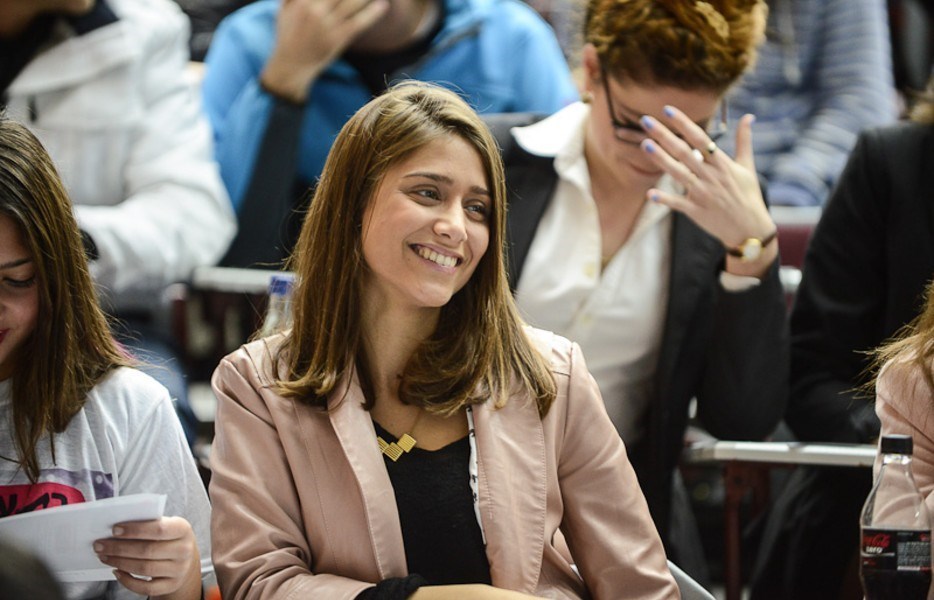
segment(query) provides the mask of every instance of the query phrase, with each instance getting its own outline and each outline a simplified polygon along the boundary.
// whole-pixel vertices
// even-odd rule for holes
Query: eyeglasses
[[[615,103],[612,97],[605,68],[601,65],[602,82],[606,96],[608,109],[615,136],[618,141],[629,144],[637,145],[647,138],[647,134],[640,124],[629,120],[617,118],[613,107]],[[697,123],[707,131],[708,136],[715,142],[728,131],[728,104],[724,98],[720,103],[717,117],[713,119],[713,123]]]

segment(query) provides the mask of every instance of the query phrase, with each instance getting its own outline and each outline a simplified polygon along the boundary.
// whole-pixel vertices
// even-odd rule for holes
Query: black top
[[[383,456],[393,488],[398,508],[409,573],[419,573],[432,585],[472,583],[491,583],[490,570],[474,508],[469,481],[469,461],[470,451],[468,438],[465,437],[436,451],[427,451],[416,447],[395,462]],[[377,434],[390,444],[397,439],[374,421]]]
[[[874,395],[857,392],[871,362],[871,351],[919,314],[924,305],[924,290],[934,271],[934,180],[930,175],[934,149],[934,126],[905,123],[862,132],[826,205],[810,241],[802,269],[804,276],[796,293],[791,319],[791,394],[785,420],[799,440],[844,443],[870,443],[879,436],[880,424],[874,409]]]

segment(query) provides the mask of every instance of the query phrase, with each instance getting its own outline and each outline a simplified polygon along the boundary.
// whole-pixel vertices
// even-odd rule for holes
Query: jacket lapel
[[[554,157],[539,157],[524,152],[522,164],[508,167],[507,179],[509,203],[506,236],[506,248],[508,264],[508,275],[511,288],[516,288],[526,258],[540,220],[553,194],[557,181],[557,177],[553,165]]]
[[[363,499],[373,552],[377,562],[380,578],[397,577],[407,574],[403,537],[392,485],[376,440],[376,434],[369,414],[363,407],[364,399],[355,375],[351,378],[347,376],[329,400],[329,414],[332,425],[355,476]]]
[[[691,321],[704,288],[709,285],[711,268],[722,259],[722,249],[717,241],[683,215],[675,212],[672,236],[672,254],[669,289],[669,299],[659,364],[656,372],[659,397],[663,400],[670,397],[670,390],[676,375],[675,368]]]
[[[541,570],[545,539],[545,520],[547,503],[545,449],[543,426],[536,410],[528,406],[523,398],[512,398],[503,409],[494,410],[489,402],[474,407],[478,459],[481,520],[487,541],[486,553],[490,563],[492,585],[532,593],[536,588]]]

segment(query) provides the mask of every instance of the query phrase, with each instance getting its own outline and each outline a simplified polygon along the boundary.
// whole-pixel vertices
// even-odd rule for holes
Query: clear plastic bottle
[[[912,475],[912,437],[905,435],[885,435],[881,441],[882,467],[863,508],[861,519],[861,558],[860,575],[866,600],[897,599],[901,600],[926,599],[931,584],[931,523],[929,513]]]
[[[260,330],[260,337],[270,336],[290,328],[292,324],[292,317],[291,300],[294,283],[294,276],[290,274],[276,274],[271,277],[268,292],[268,304],[263,324]]]

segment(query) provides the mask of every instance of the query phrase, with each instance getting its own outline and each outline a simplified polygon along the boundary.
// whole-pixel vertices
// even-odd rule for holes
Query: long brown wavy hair
[[[360,322],[362,289],[366,267],[362,252],[363,213],[387,171],[435,140],[458,136],[477,150],[491,190],[490,242],[471,279],[441,310],[437,329],[415,350],[403,372],[399,399],[437,414],[450,414],[464,406],[492,400],[500,408],[513,391],[526,392],[534,399],[542,416],[546,414],[555,396],[555,384],[545,359],[529,344],[508,286],[503,253],[506,203],[504,171],[497,144],[483,122],[458,95],[431,84],[404,81],[364,106],[344,125],[329,154],[289,266],[299,276],[293,297],[294,325],[277,354],[277,362],[286,366],[286,377],[277,380],[276,389],[285,396],[325,407],[328,393],[359,364],[359,375],[366,391],[368,382]]]
[[[36,328],[16,354],[27,359],[16,363],[11,385],[14,440],[17,454],[16,458],[4,457],[20,464],[31,481],[35,482],[39,474],[36,450],[43,435],[48,434],[54,461],[53,434],[62,432],[83,406],[88,393],[111,369],[129,362],[113,340],[105,317],[99,306],[88,268],[81,238],[69,199],[51,159],[37,138],[23,126],[0,114],[0,213],[12,219],[19,229],[35,266],[39,306]]]
[[[603,65],[611,75],[645,84],[652,84],[692,90],[698,89],[724,92],[755,62],[758,45],[763,41],[768,11],[767,5],[761,0],[589,0],[584,23],[584,41],[593,45]]]

